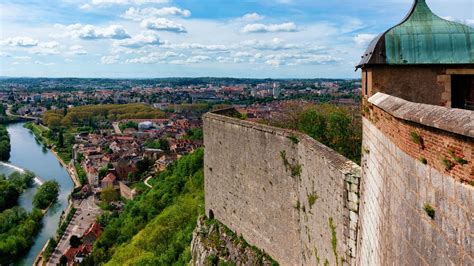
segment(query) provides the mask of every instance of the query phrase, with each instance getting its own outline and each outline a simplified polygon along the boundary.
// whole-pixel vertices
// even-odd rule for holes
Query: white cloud
[[[353,38],[353,39],[357,46],[362,47],[367,47],[369,44],[377,35],[373,34],[358,34],[358,35]]]
[[[192,64],[196,64],[211,60],[211,57],[202,55],[195,55],[197,56],[192,56],[188,58],[185,60],[177,59],[179,60],[172,60],[168,63],[172,64],[183,65]]]
[[[19,60],[31,60],[31,57],[29,56],[14,56],[14,59]]]
[[[87,52],[82,46],[78,45],[74,45],[69,48],[70,53],[76,55],[86,55],[87,53]]]
[[[183,25],[174,22],[165,18],[148,18],[150,19],[146,19],[141,22],[141,27],[151,30],[160,31],[166,31],[178,33],[186,33],[186,30]]]
[[[54,41],[49,41],[51,42],[40,42],[37,46],[30,48],[32,49],[28,51],[31,53],[41,55],[50,55],[59,54],[59,51],[60,45],[58,42]]]
[[[171,44],[168,43],[163,46],[165,48],[182,50],[186,49],[187,50],[204,50],[213,52],[226,51],[230,49],[230,48],[225,45],[218,44],[214,44],[208,45],[197,43],[191,43]]]
[[[39,41],[29,37],[11,37],[13,38],[8,38],[3,41],[0,42],[3,45],[21,47],[33,47],[38,45]]]
[[[118,41],[115,42],[114,45],[119,46],[130,48],[140,48],[146,46],[155,46],[163,44],[158,35],[157,35],[153,32],[141,32],[143,33],[133,36],[132,38]]]
[[[242,30],[242,32],[247,33],[257,33],[278,32],[294,32],[298,31],[298,29],[295,23],[291,22],[286,22],[288,23],[276,24],[249,24],[245,26]]]
[[[46,66],[50,66],[55,65],[55,63],[45,62],[40,61],[36,61],[33,63],[40,65]]]
[[[169,3],[169,0],[93,0],[79,7],[82,9],[90,9],[94,6],[101,6],[120,5],[133,5],[154,4],[165,4]]]
[[[175,16],[190,17],[192,13],[188,10],[175,7],[167,7],[159,8],[149,7],[141,9],[139,8],[130,7],[122,16],[124,18],[136,21],[140,21],[146,18],[156,17],[169,16]]]
[[[118,63],[120,59],[121,58],[117,55],[114,55],[110,56],[105,56],[101,57],[101,64],[107,65],[114,64]]]
[[[295,44],[289,44],[285,43],[282,39],[276,38],[274,38],[270,41],[250,40],[245,41],[241,42],[241,45],[244,46],[252,48],[258,50],[282,50],[295,49],[300,48],[300,46]]]
[[[180,55],[177,53],[168,51],[168,52],[163,53],[159,53],[157,52],[151,53],[146,56],[136,58],[128,59],[127,58],[126,63],[132,63],[149,64],[153,64],[162,62],[166,59],[174,57],[178,57]]]
[[[69,36],[86,40],[107,39],[116,39],[118,40],[130,38],[129,33],[124,29],[122,25],[111,25],[107,27],[98,27],[91,25],[73,24],[65,26],[57,24],[56,27],[61,29],[65,31],[65,33]]]
[[[451,21],[460,23],[465,24],[469,26],[474,27],[474,19],[457,19],[453,17],[449,16],[445,16],[447,17],[442,17],[445,19]]]
[[[264,19],[264,16],[263,16],[259,14],[254,12],[255,13],[249,13],[244,15],[241,19],[244,21],[256,21]]]

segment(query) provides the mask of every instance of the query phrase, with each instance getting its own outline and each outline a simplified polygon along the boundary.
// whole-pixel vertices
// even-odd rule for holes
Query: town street
[[[77,210],[66,230],[59,242],[58,245],[48,261],[47,265],[58,265],[60,258],[70,247],[69,242],[70,236],[75,235],[81,237],[91,225],[95,222],[96,218],[100,215],[101,211],[99,207],[95,204],[93,195],[81,201],[78,206],[75,206]]]

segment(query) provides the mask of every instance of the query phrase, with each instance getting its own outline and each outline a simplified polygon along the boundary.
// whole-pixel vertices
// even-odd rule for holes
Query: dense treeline
[[[91,256],[85,261],[84,265],[99,265],[106,262],[110,265],[185,265],[191,260],[190,243],[198,215],[203,212],[203,150],[201,149],[189,155],[183,157],[165,171],[159,174],[153,188],[138,198],[127,203],[123,213],[119,215],[115,213],[102,215],[99,220],[102,224],[106,224],[104,232],[94,246],[94,250]]]
[[[319,105],[311,104],[302,105],[296,101],[288,104],[283,108],[283,112],[279,115],[265,122],[275,126],[287,128],[305,133],[353,161],[359,164],[361,159],[362,135],[362,126],[360,112],[358,108],[341,107],[328,104],[323,104]]]
[[[4,125],[0,125],[0,159],[1,161],[5,161],[9,160],[10,156],[11,147],[10,144],[10,138],[7,130],[5,126]]]
[[[34,174],[29,172],[21,173],[15,172],[7,178],[3,175],[0,175],[0,265],[8,265],[20,258],[25,254],[33,243],[34,238],[41,227],[41,221],[43,214],[40,209],[35,208],[29,215],[24,208],[16,206],[19,195],[28,187],[32,186],[34,181]]]
[[[127,104],[119,105],[111,104],[109,105],[92,105],[75,107],[68,109],[49,111],[43,115],[43,120],[47,126],[51,128],[75,126],[88,126],[94,128],[106,121],[115,121],[125,119],[149,119],[162,118],[164,117],[164,113],[149,106],[144,104]]]
[[[6,209],[11,208],[17,205],[17,201],[20,195],[25,189],[33,184],[34,174],[27,172],[23,173],[13,172],[8,178],[4,175],[0,175],[0,212]]]
[[[54,180],[50,181],[47,181],[39,187],[37,192],[36,193],[33,198],[33,206],[36,208],[42,209],[46,209],[51,204],[56,202],[59,195],[59,188],[60,186],[58,182]]]
[[[41,220],[43,216],[42,211],[36,208],[28,215],[24,209],[19,207],[16,207],[0,213],[1,228],[0,231],[0,265],[7,265],[20,258],[24,254],[26,253],[33,243],[34,238],[41,227]]]

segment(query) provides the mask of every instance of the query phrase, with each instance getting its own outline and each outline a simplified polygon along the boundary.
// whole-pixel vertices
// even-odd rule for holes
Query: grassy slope
[[[157,177],[158,181],[154,187],[136,199],[128,202],[123,213],[117,217],[110,219],[101,237],[95,244],[93,254],[87,260],[86,265],[95,265],[107,262],[111,265],[184,265],[191,260],[190,244],[198,216],[203,213],[204,200],[203,181],[203,150],[201,149],[189,155],[182,158]]]

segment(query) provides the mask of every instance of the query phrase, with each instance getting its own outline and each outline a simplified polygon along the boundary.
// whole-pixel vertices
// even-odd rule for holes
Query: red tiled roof
[[[97,222],[94,222],[88,229],[84,234],[83,237],[85,237],[91,234],[93,234],[94,235],[96,239],[102,234],[102,230],[100,226]]]
[[[113,183],[117,178],[113,173],[109,173],[102,181],[105,182]]]

